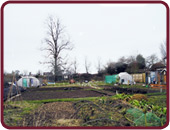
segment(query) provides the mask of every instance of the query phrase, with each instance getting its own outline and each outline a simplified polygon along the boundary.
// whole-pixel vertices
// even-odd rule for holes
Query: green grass
[[[151,104],[160,106],[165,107],[166,107],[167,97],[166,95],[158,95],[154,96],[150,96],[149,95],[148,100]]]
[[[25,102],[32,103],[44,103],[57,102],[69,102],[76,101],[87,100],[91,101],[96,100],[108,98],[105,96],[101,97],[91,97],[77,98],[68,98],[56,99],[52,99],[38,100],[28,100]]]
[[[81,87],[81,85],[77,84],[68,84],[64,85],[62,84],[58,85],[60,84],[56,85],[55,84],[53,85],[42,86],[41,88],[45,88],[54,87]]]
[[[103,81],[91,81],[87,83],[82,83],[78,82],[77,82],[73,84],[71,84],[68,82],[59,83],[51,84],[46,84],[48,85],[44,87],[80,87],[84,84],[84,85],[87,84],[86,85],[90,84],[91,85],[101,86],[108,85],[106,86],[110,85],[108,86],[113,86],[113,84],[106,83]]]
[[[136,84],[134,85],[120,85],[120,87],[127,88],[136,88],[149,89],[145,87],[147,86],[144,86]]]
[[[60,86],[69,85],[69,83],[65,82],[67,83],[60,83],[50,84],[46,84],[49,86]]]
[[[12,102],[13,101],[9,102],[5,102],[4,105],[5,106],[3,115],[4,119],[4,123],[8,126],[18,126],[20,122],[23,118],[26,115],[30,113],[39,106],[40,106],[40,104],[30,103],[26,101],[16,101]]]
[[[43,87],[80,87],[81,86],[80,83],[77,83],[71,84],[68,82],[62,82],[64,83],[60,83],[50,84],[46,84],[48,85]]]
[[[157,92],[153,93],[149,93],[145,95],[150,96],[157,96],[162,95],[166,95],[166,92],[161,92],[163,93]]]

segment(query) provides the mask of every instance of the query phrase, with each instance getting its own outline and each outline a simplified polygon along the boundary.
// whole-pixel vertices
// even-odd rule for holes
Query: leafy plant
[[[131,103],[131,104],[138,107],[140,106],[140,102],[137,100],[133,100],[129,102]]]

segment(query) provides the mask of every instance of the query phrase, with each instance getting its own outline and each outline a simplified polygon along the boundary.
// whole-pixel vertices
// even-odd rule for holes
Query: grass
[[[162,95],[166,95],[166,92],[161,92],[163,93],[157,92],[153,93],[149,93],[145,95],[150,96],[157,96]]]
[[[40,106],[40,104],[30,103],[26,101],[15,101],[13,102],[5,102],[4,105],[5,108],[4,109],[3,118],[4,116],[4,123],[9,126],[18,126],[20,121],[22,120],[24,116],[30,113],[39,106]]]
[[[166,92],[161,92],[163,93],[157,92],[153,93],[144,94],[147,96],[148,100],[148,102],[149,102],[154,105],[163,106],[161,107],[166,107],[167,99],[167,97]]]
[[[44,103],[59,102],[70,102],[77,101],[86,100],[90,101],[102,99],[106,99],[108,97],[104,96],[102,97],[91,97],[77,98],[66,98],[56,99],[52,99],[38,100],[29,100],[31,101],[27,100],[26,102],[31,103]],[[112,97],[114,97],[113,95]]]
[[[145,87],[147,86],[144,86],[136,84],[134,85],[120,85],[120,87],[127,88],[136,88],[149,89]]]
[[[166,95],[158,95],[154,96],[150,96],[148,97],[148,101],[154,105],[163,106],[161,107],[166,107],[167,100],[166,97],[167,99]]]
[[[71,84],[68,82],[62,83],[48,84],[46,85],[48,86],[42,86],[45,87],[75,87],[88,86],[92,86],[90,85],[94,86],[92,85],[97,86],[101,86],[108,85],[106,86],[110,85],[108,86],[113,86],[113,84],[106,83],[102,81],[91,81],[87,83],[82,82],[84,83],[77,82],[73,84]]]
[[[43,87],[77,87],[81,86],[80,83],[71,84],[68,82],[64,82],[66,83],[60,83],[50,84],[46,84],[48,85]]]

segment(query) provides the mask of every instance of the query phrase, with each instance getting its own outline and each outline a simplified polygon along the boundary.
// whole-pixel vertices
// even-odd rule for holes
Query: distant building
[[[52,72],[43,72],[43,82],[54,82],[54,76]]]
[[[52,76],[54,74],[51,72],[43,72],[43,75],[46,76]]]
[[[156,71],[157,69],[162,70],[166,68],[166,65],[160,62],[153,64],[150,69],[150,71]]]
[[[150,71],[147,71],[146,74],[146,84],[166,84],[166,75],[167,71],[166,64],[159,62],[154,64],[153,64],[150,69]]]

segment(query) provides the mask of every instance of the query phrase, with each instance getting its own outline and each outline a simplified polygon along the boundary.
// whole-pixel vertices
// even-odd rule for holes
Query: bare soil
[[[33,112],[32,114],[25,116],[25,117],[22,121],[21,125],[24,126],[55,126],[53,125],[57,124],[57,120],[60,119],[66,120],[67,119],[72,119],[70,118],[75,111],[75,109],[73,107],[73,103],[71,102],[52,102],[54,103],[50,103],[44,104]]]
[[[85,88],[79,87],[61,87],[59,88],[41,88],[27,89],[27,91],[23,92],[22,95],[23,100],[41,100],[48,99],[65,98],[74,98],[91,97],[98,97],[103,96],[108,94],[96,91],[90,90],[85,90],[91,88],[89,87],[83,87]]]
[[[105,89],[104,90],[111,92],[114,92],[114,94],[117,90],[118,93],[133,94],[143,94],[152,93],[159,92],[159,90],[150,89],[142,88],[134,88],[136,87],[132,88],[125,88],[117,86],[112,87],[110,86],[99,86]]]

